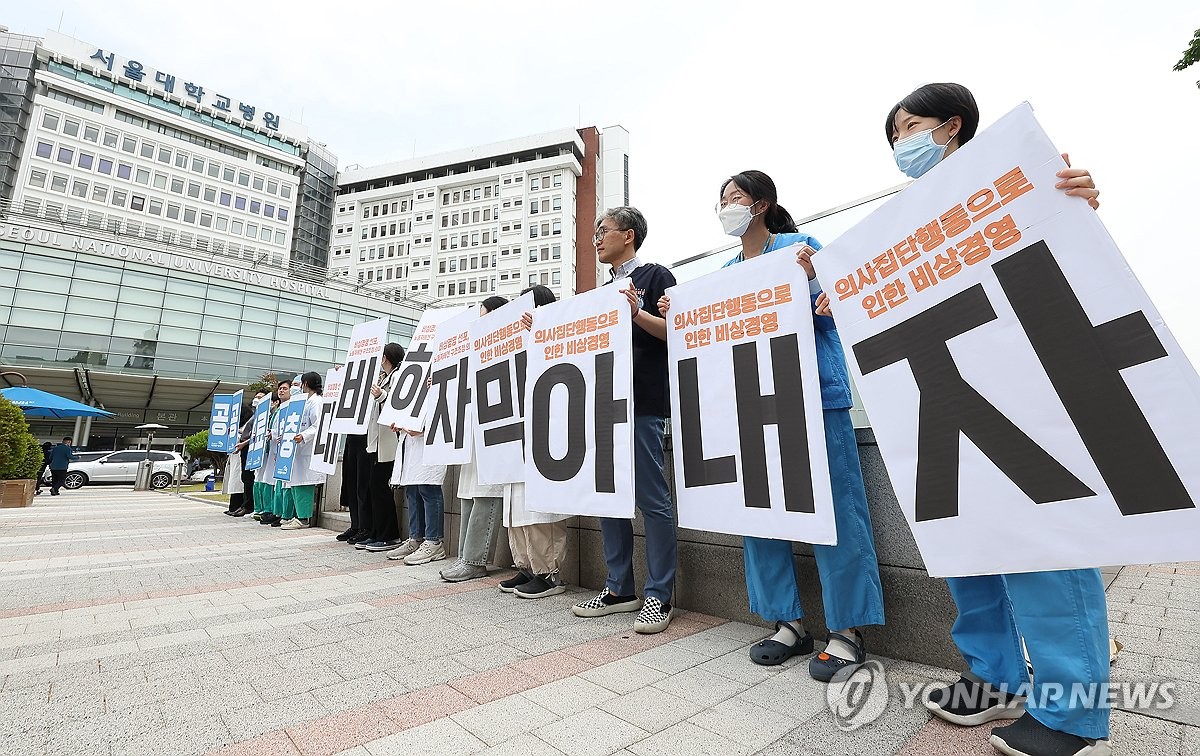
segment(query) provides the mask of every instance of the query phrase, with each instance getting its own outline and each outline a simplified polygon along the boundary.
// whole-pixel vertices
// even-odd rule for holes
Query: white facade
[[[329,262],[330,276],[368,287],[431,296],[452,304],[474,303],[494,294],[510,299],[532,284],[546,284],[560,299],[577,291],[576,260],[587,259],[589,269],[595,266],[595,253],[589,244],[577,258],[577,223],[591,224],[596,210],[580,207],[580,195],[601,198],[601,187],[581,187],[586,141],[572,128],[519,139],[369,168],[339,172],[339,190]],[[613,145],[628,145],[628,135],[621,127],[612,127]],[[597,165],[597,185],[603,174]]]
[[[306,133],[304,128],[185,80],[114,55],[79,40],[50,32],[38,47],[37,91],[12,206],[19,212],[183,247],[286,266],[289,260]]]

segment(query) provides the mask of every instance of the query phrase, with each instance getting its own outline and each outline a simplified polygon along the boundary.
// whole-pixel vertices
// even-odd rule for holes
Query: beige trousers
[[[508,528],[509,542],[514,562],[518,568],[540,575],[557,573],[564,559],[567,542],[567,530],[564,521],[550,523],[538,524]]]

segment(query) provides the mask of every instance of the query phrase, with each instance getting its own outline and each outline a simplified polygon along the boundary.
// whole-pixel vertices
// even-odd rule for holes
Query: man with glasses
[[[643,214],[633,207],[619,207],[607,210],[597,222],[594,241],[599,261],[611,267],[612,281],[628,277],[632,283],[625,291],[633,317],[634,471],[635,505],[644,518],[647,574],[644,603],[636,594],[632,561],[634,541],[632,520],[601,518],[601,528],[608,575],[605,587],[599,595],[572,608],[576,616],[593,617],[622,612],[639,612],[633,627],[637,633],[656,633],[666,629],[671,619],[671,600],[677,560],[677,541],[675,512],[664,470],[664,441],[665,419],[670,412],[665,321],[655,310],[659,298],[677,281],[665,266],[643,262],[636,256],[647,235],[647,224]]]

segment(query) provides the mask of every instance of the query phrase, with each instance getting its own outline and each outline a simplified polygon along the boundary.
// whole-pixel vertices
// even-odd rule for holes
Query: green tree
[[[271,395],[276,389],[278,382],[278,378],[274,372],[269,372],[263,374],[258,380],[248,385],[244,394],[245,400],[251,400],[256,392],[261,391]]]
[[[12,480],[35,479],[43,459],[42,451],[34,436],[30,433],[28,424],[21,409],[4,397],[0,396],[0,480]]]
[[[1184,52],[1182,57],[1172,70],[1176,71],[1182,71],[1200,61],[1200,28],[1195,33],[1188,48]]]
[[[209,451],[207,447],[209,430],[203,430],[184,439],[185,452],[191,457],[210,460],[213,464],[214,471],[219,475],[223,470],[227,457],[226,453]]]

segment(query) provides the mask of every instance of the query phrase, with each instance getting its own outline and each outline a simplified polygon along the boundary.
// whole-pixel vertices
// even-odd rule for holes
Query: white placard
[[[718,532],[823,544],[837,543],[810,300],[804,271],[796,262],[795,249],[790,246],[668,289],[672,305],[667,320],[676,494],[680,527]]]
[[[310,466],[313,471],[329,475],[335,473],[340,436],[332,431],[331,422],[335,408],[340,396],[345,373],[345,367],[328,369],[325,377],[322,395],[321,415]]]
[[[534,310],[531,344],[529,350],[525,405],[527,450],[525,473],[528,508],[542,512],[632,519],[634,512],[633,470],[632,319],[629,302],[621,290],[629,285],[627,279]]]
[[[427,401],[424,463],[442,465],[464,464],[472,460],[473,450],[471,440],[474,433],[474,408],[471,388],[467,381],[469,357],[471,343],[469,331],[471,324],[478,320],[478,308],[470,307],[458,315],[438,325],[430,376],[431,386]]]
[[[1023,103],[813,258],[830,296],[848,358],[896,492],[931,575],[957,576],[1200,559],[1200,514],[1195,505],[1200,488],[1200,380],[1094,211],[1083,201],[1054,188],[1065,162]]]
[[[370,415],[371,389],[377,382],[380,374],[383,350],[387,342],[389,319],[385,317],[354,326],[343,364],[344,370],[343,384],[333,415],[331,428],[334,433],[360,435],[366,433]]]
[[[467,307],[456,307],[428,309],[423,312],[404,359],[394,374],[391,393],[381,408],[379,424],[417,430],[424,428],[426,407],[429,396],[428,382],[438,325],[466,311]]]
[[[524,482],[524,391],[527,369],[528,347],[531,335],[522,325],[522,315],[533,312],[534,302],[532,293],[527,293],[506,305],[475,320],[470,327],[471,350],[469,368],[469,383],[474,394],[475,416],[474,443],[478,482],[483,485]]]

